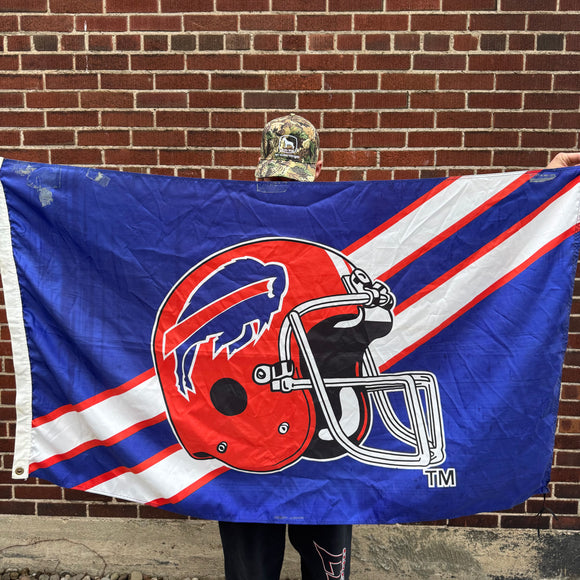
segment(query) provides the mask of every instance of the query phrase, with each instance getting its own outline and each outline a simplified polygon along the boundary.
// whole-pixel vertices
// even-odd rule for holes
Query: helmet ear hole
[[[247,408],[248,399],[246,391],[240,383],[231,378],[222,378],[215,382],[210,389],[210,399],[215,409],[220,413],[227,416],[233,416],[241,414]]]

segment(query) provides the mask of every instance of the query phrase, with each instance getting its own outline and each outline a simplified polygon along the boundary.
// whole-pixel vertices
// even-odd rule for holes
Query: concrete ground
[[[64,518],[24,516],[0,516],[0,570],[26,568],[51,574],[88,574],[94,578],[134,572],[163,579],[182,579],[217,580],[223,578],[221,547],[216,523],[204,521],[182,521]],[[392,526],[355,526],[353,541],[352,580],[402,579],[464,579],[527,580],[580,578],[580,532],[563,532],[541,531],[540,538],[534,530],[497,530],[396,525]],[[288,547],[282,579],[300,579],[298,559],[292,547]]]

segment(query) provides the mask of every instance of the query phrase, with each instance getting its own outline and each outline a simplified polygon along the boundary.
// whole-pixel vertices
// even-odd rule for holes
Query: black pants
[[[279,580],[284,557],[286,524],[266,524],[219,522],[219,526],[224,554],[226,580]],[[288,525],[289,540],[301,557],[302,580],[348,580],[350,571],[350,561],[352,525]]]

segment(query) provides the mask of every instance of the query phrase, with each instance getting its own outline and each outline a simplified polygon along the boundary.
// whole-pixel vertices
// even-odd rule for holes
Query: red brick
[[[415,54],[413,60],[413,68],[416,70],[464,70],[466,66],[466,56],[462,54]]]
[[[465,104],[465,97],[463,93],[457,92],[428,91],[424,92],[411,93],[411,109],[457,109],[464,108]]]
[[[198,166],[208,166],[212,164],[212,151],[188,150],[160,150],[160,164],[165,165],[175,165]]]
[[[109,165],[130,166],[135,165],[142,165],[149,166],[157,164],[157,154],[155,150],[135,149],[126,148],[122,149],[104,149],[105,163]]]
[[[81,93],[81,107],[88,109],[92,108],[105,109],[133,108],[133,94],[129,92],[113,91],[90,91]]]
[[[309,50],[314,51],[331,51],[334,46],[334,36],[330,34],[313,34],[308,36],[308,42]]]
[[[465,139],[465,147],[488,147],[492,148],[497,147],[518,147],[519,143],[519,136],[517,132],[511,131],[478,131],[476,132],[465,132],[464,141]]]
[[[178,130],[148,130],[144,131],[133,131],[133,145],[137,147],[184,147],[186,143],[185,132]]]
[[[147,90],[153,89],[153,74],[127,73],[103,73],[101,76],[101,88],[104,89]],[[178,88],[174,86],[173,89]]]
[[[382,131],[378,132],[374,131],[370,132],[364,132],[354,132],[352,136],[353,141],[352,146],[356,148],[368,148],[375,149],[381,147],[405,147],[405,133],[397,131]],[[340,145],[340,148],[346,148],[350,144],[347,143]]]
[[[576,467],[576,468],[580,467],[580,452],[574,452],[558,451],[556,455],[556,460],[555,465],[561,466]]]
[[[480,90],[491,91],[494,87],[494,75],[485,73],[443,73],[439,75],[439,88],[443,90]]]
[[[341,112],[337,113],[327,112],[324,116],[324,128],[344,128],[348,129],[369,128],[376,128],[378,125],[378,117],[377,113],[371,112],[355,112],[357,113]]]
[[[434,151],[413,150],[407,150],[403,151],[381,151],[380,156],[380,167],[401,167],[424,166],[433,166],[435,162],[435,155]]]
[[[25,52],[31,50],[31,38],[27,36],[10,36],[6,38],[7,42],[7,50],[10,52]]]
[[[291,34],[287,34],[282,36],[282,50],[293,51],[302,51],[306,50],[306,35]]]
[[[193,92],[189,93],[189,106],[191,109],[200,108],[206,109],[215,108],[227,108],[240,109],[242,102],[242,95],[238,92],[219,92],[202,91],[198,92]]]
[[[184,30],[197,32],[208,31],[217,31],[221,32],[238,30],[238,16],[205,14],[207,15],[195,15],[197,16],[184,15],[183,18]]]
[[[525,95],[524,100],[524,109],[536,109],[545,110],[549,109],[572,110],[578,110],[580,106],[580,97],[578,93],[530,93]]]
[[[6,514],[21,515],[35,515],[35,510],[36,510],[34,502],[15,502],[11,500],[7,501],[0,501],[0,513]]]
[[[207,89],[209,86],[209,75],[207,74],[184,73],[180,74],[170,73],[167,74],[161,73],[155,75],[155,90],[162,90],[195,89]]]
[[[270,55],[266,54],[262,55],[249,55],[245,54],[243,57],[243,70],[272,70],[276,71],[291,70],[297,70],[297,57],[294,55],[285,55],[281,54],[275,55]],[[239,63],[237,67],[230,67],[233,68],[239,68]],[[221,68],[223,71],[223,66]]]
[[[56,91],[54,92],[42,92],[26,93],[27,108],[78,108],[79,104],[78,93]]]
[[[283,90],[288,91],[319,91],[322,87],[322,74],[309,73],[301,74],[297,73],[295,74],[289,74],[285,75],[273,74],[268,75],[268,90],[277,91]],[[328,78],[327,74],[324,78]]]
[[[337,43],[336,47],[338,51],[360,51],[362,48],[362,36],[355,34],[337,34]]]
[[[275,31],[295,31],[294,20],[295,20],[293,15],[275,15],[264,13],[265,14],[253,15],[240,14],[240,30]],[[305,31],[308,29],[303,27],[298,27],[298,30]]]
[[[2,6],[2,10],[6,12],[47,12],[48,0],[10,0],[9,2],[5,2]]]
[[[152,54],[146,55],[130,55],[131,69],[134,70],[184,70],[185,64],[185,59],[183,54],[173,54],[161,55]]]
[[[475,166],[491,166],[492,154],[490,150],[472,150],[443,150],[437,151],[437,165],[460,166],[472,167]]]
[[[331,131],[325,130],[321,138],[321,146],[323,150],[336,148],[343,149],[350,148],[350,132],[342,131]],[[354,131],[353,136],[353,140],[358,133]],[[376,132],[373,130],[372,135],[376,136]],[[359,147],[364,147],[364,145],[356,145]]]
[[[411,24],[410,29],[422,31],[439,30],[447,31],[452,30],[459,30],[463,31],[467,29],[467,14],[439,14],[431,13],[429,14],[411,14]]]
[[[20,92],[18,93],[6,93],[0,93],[0,108],[9,109],[18,108],[22,108],[24,105],[24,94]]]
[[[351,31],[351,15],[333,14],[325,14],[323,15],[297,15],[297,27],[296,29],[302,32],[313,31],[327,32],[338,31]]]
[[[576,147],[576,135],[572,133],[545,131],[540,132],[526,133],[522,133],[522,147],[544,148],[557,149],[572,149]],[[567,369],[564,369],[565,374]],[[580,378],[577,376],[574,378]]]
[[[468,96],[468,108],[473,109],[520,109],[522,105],[522,97],[521,93],[505,93],[493,91],[495,92],[475,93],[470,93]]]
[[[493,30],[501,32],[512,30],[517,31],[521,31],[525,30],[525,24],[526,14],[508,14],[497,13],[493,14],[470,14],[470,31],[485,30]]]
[[[496,74],[496,86],[497,90],[514,90],[518,91],[529,90],[550,90],[553,75],[543,74],[517,73]]]
[[[127,131],[119,131],[97,130],[95,131],[80,131],[78,135],[78,146],[130,146],[130,133]]]
[[[451,36],[447,34],[426,34],[424,37],[424,50],[428,51],[432,51],[445,52],[449,50]]]
[[[47,117],[47,127],[54,127],[96,126],[99,124],[99,113],[96,111],[79,111],[57,112],[49,112],[46,113]]]
[[[535,42],[535,36],[532,34],[509,34],[509,41],[508,45],[510,50],[522,50],[527,51],[534,50]]]
[[[437,114],[437,127],[450,128],[490,128],[492,118],[491,113],[487,112],[459,111],[443,111]]]
[[[357,12],[372,11],[382,11],[382,0],[357,0],[356,9]],[[339,11],[353,12],[353,4],[351,0],[329,0],[328,9],[330,13]],[[322,7],[318,10],[325,10],[325,2],[321,2]],[[312,11],[317,10],[317,9],[308,7],[305,9]],[[276,0],[280,2],[285,0]]]
[[[151,109],[164,108],[186,108],[188,104],[188,97],[186,93],[180,92],[161,92],[156,91],[152,92],[141,92],[137,94],[136,101],[136,107],[139,108]]]
[[[62,51],[85,51],[85,35],[76,35],[61,35],[61,47]]]
[[[23,31],[31,31],[36,33],[42,31],[69,32],[74,30],[74,16],[51,15],[35,16],[22,16],[20,20],[20,29]]]
[[[408,133],[408,147],[418,148],[437,147],[460,147],[462,144],[462,134],[458,131],[418,131]]]
[[[137,127],[152,126],[154,121],[154,117],[152,112],[122,111],[116,112],[102,111],[102,125],[112,127]]]
[[[203,147],[214,148],[225,147],[238,149],[240,146],[240,139],[237,131],[218,131],[214,130],[206,131],[187,131],[187,147]],[[259,136],[256,140],[258,148],[260,139]]]
[[[393,11],[432,10],[438,11],[440,8],[440,0],[415,0],[411,3],[406,0],[387,0],[386,9]]]
[[[22,69],[25,70],[65,70],[70,71],[73,67],[73,55],[57,54],[30,54],[30,55],[21,55]],[[2,66],[4,70],[9,70],[10,66],[6,67],[7,61],[1,58],[0,59],[0,66]],[[7,59],[11,57],[6,57]]]
[[[8,147],[14,147],[20,144],[20,131],[0,131],[0,142],[3,146]],[[9,336],[4,336],[9,332],[3,329],[8,327],[2,327],[2,340],[9,340]],[[8,380],[1,375],[0,376],[0,387],[2,387],[2,381]]]
[[[176,127],[180,128],[187,127],[209,127],[209,115],[207,112],[193,111],[157,111],[156,113],[157,127]]]
[[[49,89],[74,89],[78,90],[85,89],[95,89],[98,87],[99,79],[98,75],[90,73],[88,74],[45,74],[46,88]]]
[[[376,165],[377,157],[377,151],[355,151],[333,150],[326,150],[324,156],[324,162],[326,166],[331,167],[371,167]]]
[[[239,55],[230,54],[232,55],[207,54],[203,55],[199,54],[191,54],[187,56],[186,66],[187,70],[201,71],[202,70],[218,70],[222,71],[227,70],[240,70],[241,59]],[[266,55],[264,58],[268,58]]]
[[[336,74],[328,73],[324,75],[324,90],[348,90],[353,91],[374,90],[378,89],[378,75],[375,73],[364,73]]]
[[[546,516],[542,516],[538,517],[529,515],[516,516],[501,516],[501,528],[524,528],[545,529],[549,529],[550,518]]]
[[[580,518],[577,516],[573,516],[565,517],[561,516],[557,519],[553,519],[552,524],[552,529],[558,529],[565,530],[567,529],[572,530],[576,530],[580,529]]]
[[[400,128],[404,129],[409,128],[429,128],[434,127],[434,122],[435,116],[433,112],[405,111],[398,111],[395,113],[381,113],[380,118],[380,128]]]
[[[409,27],[409,16],[406,14],[397,15],[393,14],[354,14],[354,29],[360,31],[387,31],[391,32],[396,31],[407,31]],[[407,3],[406,11],[409,11],[409,3]]]
[[[553,112],[552,115],[552,128],[557,129],[569,129],[580,126],[580,113],[561,113]]]
[[[537,168],[544,167],[547,162],[547,157],[545,151],[494,151],[493,160],[493,165],[498,167],[515,168]]]
[[[496,0],[443,0],[442,7],[443,12],[452,11],[476,11],[476,12],[488,10],[493,11],[497,11],[497,4]]]
[[[83,55],[79,54],[75,56],[75,68],[78,70],[120,70],[124,71],[128,69],[129,57],[126,55]]]
[[[91,32],[123,32],[128,30],[128,20],[126,16],[116,16],[104,15],[102,16],[81,16],[77,17],[76,25],[76,29]]]
[[[519,71],[523,70],[524,56],[520,54],[488,54],[480,55],[470,54],[468,60],[468,70],[473,71]]]
[[[214,90],[260,90],[265,88],[265,82],[264,76],[259,74],[229,74],[213,73],[211,76],[211,88]],[[208,88],[206,87],[193,87],[196,88]],[[172,76],[167,80],[171,81]]]
[[[42,87],[42,75],[30,74],[11,74],[3,73],[0,77],[0,90],[40,90]]]
[[[566,50],[569,52],[576,51],[580,51],[580,34],[568,34],[566,37]]]
[[[72,14],[93,13],[103,13],[103,8],[104,0],[50,0],[50,9],[52,13],[68,13]]]
[[[85,148],[81,149],[77,148],[68,149],[64,148],[59,148],[51,150],[51,163],[66,165],[78,165],[82,166],[93,165],[102,165],[101,149],[91,149]]]
[[[357,56],[357,70],[409,70],[411,67],[411,59],[410,55],[402,54],[361,54]]]
[[[25,146],[52,145],[75,145],[75,136],[74,131],[43,130],[41,131],[26,131],[22,133],[24,138],[23,143]]]
[[[106,0],[106,9],[107,13],[144,13],[151,12],[149,13],[157,12],[157,0],[140,0],[137,4],[132,0]]]
[[[161,13],[176,13],[199,12],[212,12],[214,7],[213,4],[213,0],[161,0]]]
[[[394,37],[394,50],[404,50],[415,51],[419,50],[420,46],[420,35],[416,34],[396,34]]]
[[[554,76],[554,91],[577,91],[577,89],[580,85],[580,74],[558,74]]]
[[[387,109],[398,109],[407,108],[408,104],[407,92],[381,92],[379,93],[365,93],[355,94],[355,109],[370,109],[374,110]]]
[[[467,516],[448,520],[448,525],[452,527],[466,527],[489,528],[495,528],[499,526],[499,516],[496,514],[477,514],[472,516]]]
[[[279,47],[279,35],[275,34],[258,34],[254,36],[253,46],[254,44],[254,50],[261,51],[278,51]]]
[[[328,54],[320,55],[308,54],[300,56],[300,66],[301,70],[310,70],[315,71],[328,70],[332,71],[341,70],[346,70],[350,71],[354,69],[354,56],[349,54],[338,54]]]
[[[263,128],[265,122],[263,113],[233,112],[217,112],[212,114],[212,127],[217,128]]]
[[[562,13],[556,14],[544,13],[542,14],[533,14],[528,16],[528,24],[527,29],[531,31],[552,31],[559,32],[566,31],[571,32],[580,30],[580,14],[568,14]]]
[[[526,128],[536,128],[540,129],[549,127],[549,113],[529,112],[524,112],[514,111],[512,112],[494,112],[494,126],[497,128],[517,128],[521,129]]]
[[[310,109],[350,109],[352,106],[352,96],[347,93],[319,92],[308,92],[299,94],[299,99],[298,106],[299,110]]]

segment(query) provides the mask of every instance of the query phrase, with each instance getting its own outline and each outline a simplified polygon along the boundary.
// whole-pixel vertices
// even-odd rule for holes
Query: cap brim
[[[272,177],[282,177],[294,180],[306,182],[311,182],[315,180],[316,174],[316,164],[306,164],[293,161],[277,160],[265,159],[259,161],[255,173],[256,179],[262,179]]]

